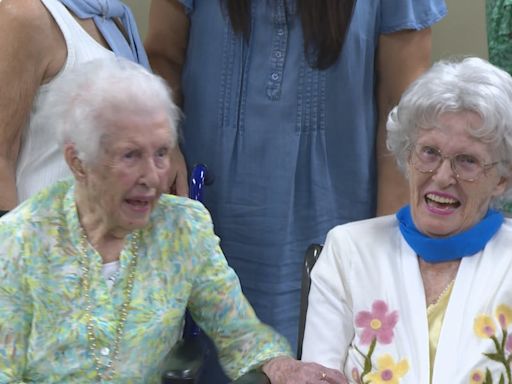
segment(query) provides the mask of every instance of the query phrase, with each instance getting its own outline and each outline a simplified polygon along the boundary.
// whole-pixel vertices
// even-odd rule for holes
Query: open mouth
[[[135,209],[139,210],[143,210],[149,207],[150,202],[149,201],[149,200],[128,199],[127,199],[126,198],[125,202]]]
[[[438,209],[445,210],[452,210],[457,208],[461,205],[460,201],[452,198],[432,193],[428,193],[425,197],[425,201],[427,206]]]

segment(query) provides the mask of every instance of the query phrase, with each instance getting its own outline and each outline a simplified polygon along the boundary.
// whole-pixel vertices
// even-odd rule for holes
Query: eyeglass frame
[[[450,168],[455,175],[457,179],[469,182],[473,182],[480,178],[482,174],[486,175],[486,171],[493,167],[502,161],[497,161],[489,163],[485,163],[475,155],[471,155],[463,153],[458,153],[454,155],[450,156],[445,156],[440,149],[433,145],[414,143],[409,146],[409,152],[412,166],[418,171],[422,173],[429,173],[433,174],[435,172],[441,167],[445,160],[449,160],[450,164]],[[473,178],[462,178],[457,171],[457,169],[454,161],[456,157],[462,155],[474,157],[478,161],[481,168],[481,172],[477,176]],[[415,155],[420,163],[424,164],[421,160],[416,150],[417,146],[429,147],[437,151],[440,156],[440,160],[436,167],[428,170],[421,170],[416,167],[416,163],[412,161],[412,156]]]

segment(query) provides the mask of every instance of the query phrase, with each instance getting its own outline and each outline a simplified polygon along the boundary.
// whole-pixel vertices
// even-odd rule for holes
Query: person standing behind
[[[485,4],[486,10],[486,24],[489,60],[493,64],[512,74],[512,0],[486,0]],[[512,200],[504,203],[501,209],[508,217],[512,217]]]
[[[125,4],[118,0],[5,0],[0,3],[0,49],[3,58],[0,63],[0,149],[0,213],[4,213],[52,182],[70,174],[58,149],[52,122],[48,121],[36,126],[30,118],[51,91],[54,80],[81,63],[100,57],[120,55],[150,68],[132,13]]]
[[[406,186],[391,157],[384,155],[385,118],[405,87],[430,66],[431,34],[429,27],[446,15],[444,0],[390,0],[384,1],[352,0],[274,0],[266,1],[232,0],[152,0],[149,30],[145,45],[152,68],[169,82],[184,110],[183,149],[188,164],[206,163],[215,175],[215,181],[205,195],[205,204],[210,210],[227,259],[240,277],[243,289],[262,321],[271,324],[295,345],[297,334],[300,280],[303,256],[308,244],[323,241],[328,230],[335,225],[393,211],[408,198]]]

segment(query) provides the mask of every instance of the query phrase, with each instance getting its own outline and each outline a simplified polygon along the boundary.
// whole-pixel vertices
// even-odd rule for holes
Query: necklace
[[[83,229],[79,249],[80,251],[79,260],[83,275],[82,282],[82,288],[85,299],[85,311],[87,335],[89,346],[89,350],[93,359],[98,381],[107,380],[111,380],[115,374],[115,363],[119,358],[120,343],[123,335],[127,317],[128,309],[131,299],[136,268],[138,257],[138,242],[140,234],[139,231],[132,235],[130,248],[132,252],[132,256],[129,262],[129,267],[128,278],[123,292],[124,300],[120,307],[115,332],[114,342],[111,349],[105,347],[101,348],[100,353],[103,356],[111,355],[106,363],[101,362],[97,349],[98,345],[92,319],[92,300],[90,294],[91,277],[89,264],[87,260],[86,250],[87,238]]]
[[[455,280],[455,276],[445,287],[441,293],[438,296],[432,303],[427,305],[427,313],[429,313],[445,296],[452,288],[454,284]]]

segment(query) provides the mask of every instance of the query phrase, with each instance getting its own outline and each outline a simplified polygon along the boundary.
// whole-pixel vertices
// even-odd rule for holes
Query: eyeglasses
[[[478,159],[476,156],[468,154],[457,154],[453,156],[444,156],[439,149],[433,146],[421,144],[415,144],[412,149],[411,153],[412,164],[417,171],[424,173],[434,173],[446,159],[450,161],[451,168],[455,174],[457,178],[466,181],[473,182],[488,170],[500,162],[485,163]]]

